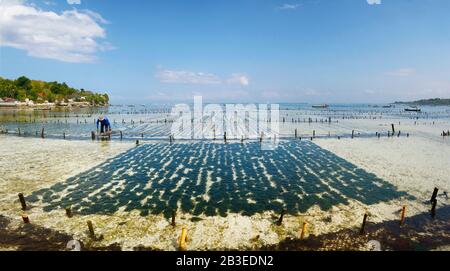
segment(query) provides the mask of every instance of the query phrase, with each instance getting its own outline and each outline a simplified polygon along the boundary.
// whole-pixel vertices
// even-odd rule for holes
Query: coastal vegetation
[[[395,104],[404,104],[408,105],[425,106],[450,106],[450,99],[432,98],[434,99],[425,99],[409,102],[395,102]]]
[[[70,87],[65,83],[53,82],[48,82],[37,80],[32,80],[24,76],[22,76],[14,80],[5,79],[0,76],[0,99],[5,100],[13,100],[22,102],[31,101],[36,104],[49,103],[61,104],[66,103],[77,102],[84,103],[95,106],[107,105],[109,102],[109,97],[107,93],[103,94],[97,93],[83,89],[77,89]]]

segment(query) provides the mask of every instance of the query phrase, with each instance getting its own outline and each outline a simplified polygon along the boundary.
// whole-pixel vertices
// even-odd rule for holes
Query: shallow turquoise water
[[[141,145],[105,162],[101,165],[48,188],[37,191],[27,198],[31,201],[42,201],[45,205],[44,210],[49,211],[70,205],[81,214],[112,214],[122,207],[127,211],[139,210],[142,215],[163,213],[168,217],[173,209],[178,209],[196,215],[204,214],[210,216],[217,215],[226,216],[229,212],[250,215],[260,212],[286,210],[293,214],[306,211],[312,206],[318,204],[322,210],[326,210],[337,204],[347,204],[350,198],[369,205],[411,195],[398,190],[391,184],[308,141],[282,141],[275,151],[263,151],[257,142],[222,144],[207,142],[200,142],[176,144],[153,143]]]

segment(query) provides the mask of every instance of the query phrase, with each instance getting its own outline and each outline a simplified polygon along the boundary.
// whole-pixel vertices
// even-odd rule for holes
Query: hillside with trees
[[[109,101],[109,97],[108,94],[102,94],[96,93],[82,89],[79,90],[74,88],[69,87],[66,83],[52,82],[47,82],[36,80],[31,80],[24,76],[22,76],[14,80],[5,79],[0,76],[0,98],[6,100],[4,99],[8,98],[23,102],[28,99],[37,104],[48,102],[57,104],[62,103],[66,103],[70,101],[79,102],[87,102],[91,105],[96,106],[108,105]]]
[[[432,98],[434,99],[426,99],[410,102],[394,102],[397,104],[417,105],[420,106],[450,106],[450,99]]]

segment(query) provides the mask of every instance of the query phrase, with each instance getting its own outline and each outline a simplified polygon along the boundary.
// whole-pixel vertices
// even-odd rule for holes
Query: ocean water
[[[119,139],[122,131],[122,140],[151,139],[162,139],[167,140],[171,133],[171,122],[175,120],[171,113],[171,105],[165,104],[161,105],[123,105],[104,108],[93,108],[55,109],[51,111],[21,110],[0,109],[0,130],[9,134],[18,135],[20,130],[21,136],[40,137],[43,128],[45,137],[52,138],[81,139],[90,140],[92,131],[96,131],[95,121],[99,115],[106,115],[110,119],[113,129],[113,138]],[[437,120],[442,119],[446,120],[450,119],[450,107],[422,107],[422,113],[408,112],[404,111],[405,106],[397,105],[392,108],[384,108],[380,105],[370,104],[332,104],[326,109],[314,109],[308,104],[280,104],[280,137],[293,137],[296,124],[311,122],[308,126],[304,127],[299,126],[299,136],[310,137],[313,129],[322,130],[322,135],[327,135],[332,131],[336,135],[349,136],[353,130],[363,135],[372,135],[376,132],[386,132],[390,127],[381,130],[367,129],[346,124],[344,120],[375,120],[398,121],[419,120],[424,121],[432,119]],[[331,123],[327,123],[329,118],[333,119]]]

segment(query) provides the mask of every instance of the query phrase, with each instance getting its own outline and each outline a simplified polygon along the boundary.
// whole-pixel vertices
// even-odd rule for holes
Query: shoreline
[[[83,108],[102,108],[112,106],[110,105],[81,105],[77,104],[59,105],[43,105],[39,104],[29,105],[2,105],[0,102],[0,110],[15,110],[13,109],[20,110],[28,110],[32,109],[49,110],[53,109],[72,108],[78,109]]]
[[[244,245],[237,248],[214,248],[194,249],[194,251],[231,251],[235,250],[254,251],[363,251],[374,250],[369,245],[369,241],[375,240],[381,245],[380,250],[389,251],[415,251],[438,250],[449,248],[450,242],[450,235],[445,233],[450,231],[450,206],[437,209],[438,217],[432,218],[428,212],[406,218],[405,223],[401,226],[398,220],[391,220],[380,222],[374,222],[368,221],[363,234],[360,233],[360,228],[356,227],[317,235],[309,235],[302,239],[298,237],[287,237],[274,244],[266,245]],[[74,240],[74,236],[61,231],[33,224],[23,224],[0,214],[0,250],[25,251],[43,250],[48,251],[67,251],[67,242]],[[130,248],[119,243],[103,244],[94,240],[86,239],[80,241],[82,251],[162,251],[163,249],[143,244],[136,244]],[[261,238],[258,234],[255,239]],[[433,232],[429,231],[433,227]]]

